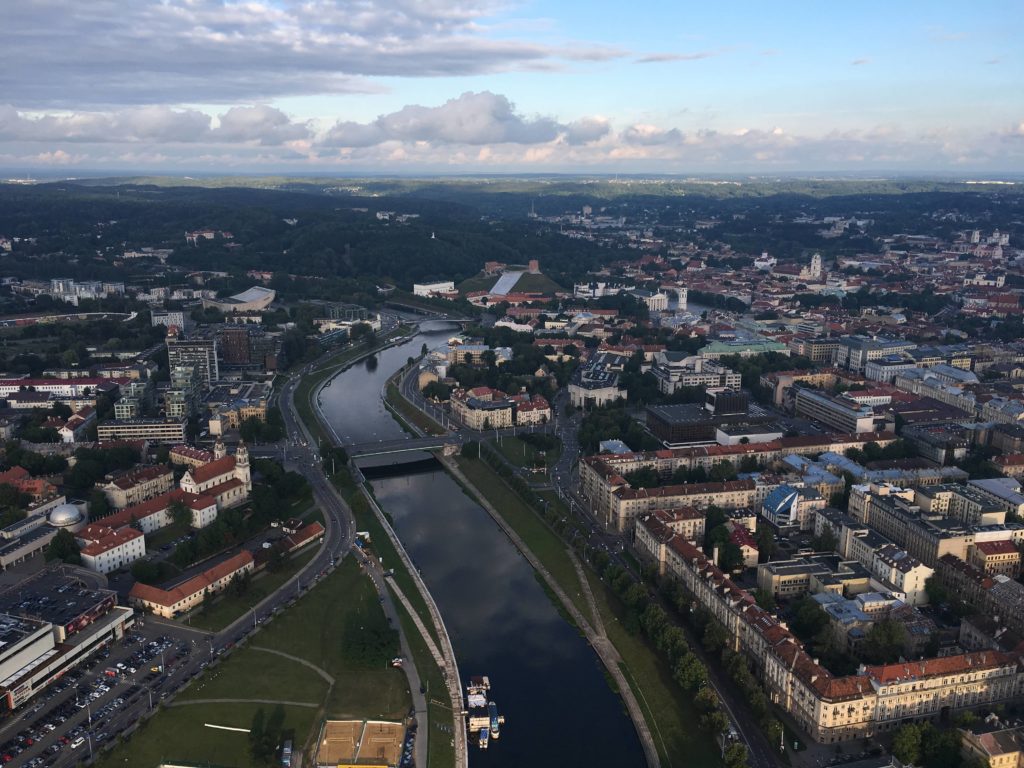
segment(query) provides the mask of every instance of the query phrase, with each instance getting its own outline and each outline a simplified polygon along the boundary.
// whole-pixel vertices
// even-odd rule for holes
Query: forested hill
[[[610,255],[589,242],[567,239],[525,220],[486,219],[470,204],[411,196],[389,198],[326,194],[321,190],[301,191],[237,188],[164,187],[155,185],[98,187],[64,182],[31,186],[0,186],[0,236],[38,238],[34,246],[21,248],[21,256],[53,254],[92,259],[100,252],[114,252],[149,247],[174,247],[171,263],[179,267],[236,272],[250,269],[339,278],[362,276],[392,281],[401,286],[434,279],[461,281],[478,273],[486,260],[520,263],[539,258],[548,274],[564,284]],[[185,232],[198,229],[228,231],[237,247],[226,248],[220,239],[186,247]],[[49,258],[18,270],[22,277],[53,277],[62,271]],[[410,217],[402,221],[377,219],[378,210]]]

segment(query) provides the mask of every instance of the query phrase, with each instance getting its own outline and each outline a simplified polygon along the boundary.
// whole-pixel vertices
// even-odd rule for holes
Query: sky
[[[789,1],[713,3],[678,0],[521,2],[496,0],[13,0],[3,6],[4,43],[0,55],[0,168],[76,172],[423,174],[516,173],[757,174],[835,172],[925,172],[988,177],[1024,173],[1024,3],[949,0],[839,3]]]

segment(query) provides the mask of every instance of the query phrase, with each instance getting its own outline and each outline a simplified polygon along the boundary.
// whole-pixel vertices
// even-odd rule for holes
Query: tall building
[[[192,367],[196,369],[204,387],[209,388],[220,378],[217,354],[218,347],[216,338],[204,339],[185,339],[172,332],[166,339],[169,367],[172,371],[175,367]]]

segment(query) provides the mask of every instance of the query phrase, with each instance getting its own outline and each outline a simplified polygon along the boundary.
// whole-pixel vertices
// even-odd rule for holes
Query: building
[[[619,374],[627,358],[611,353],[597,353],[588,361],[580,365],[574,372],[568,386],[570,401],[573,406],[579,408],[602,407],[625,397],[626,393],[619,383]]]
[[[169,460],[172,464],[196,467],[213,462],[214,456],[212,452],[196,448],[186,445],[179,445],[172,448],[169,453]]]
[[[869,432],[874,429],[875,417],[872,408],[860,404],[847,396],[831,396],[825,393],[805,387],[796,387],[796,414],[818,421],[841,433],[856,433]]]
[[[156,443],[176,445],[186,441],[186,420],[160,419],[141,419],[117,420],[102,422],[97,425],[97,437],[100,442],[123,440],[128,441],[147,441]]]
[[[269,307],[276,297],[276,291],[260,286],[254,286],[238,294],[224,299],[203,298],[202,302],[204,308],[214,308],[226,314],[231,314],[253,312],[261,312]]]
[[[447,298],[457,293],[454,282],[452,281],[424,284],[413,284],[413,295],[423,297],[433,297],[438,296]]]
[[[1008,514],[1018,519],[1024,519],[1024,495],[1020,481],[1014,478],[1006,477],[970,480],[968,485],[977,491],[984,497],[1001,507]]]
[[[8,714],[47,689],[49,685],[112,643],[121,640],[134,621],[134,610],[118,606],[116,593],[109,590],[88,588],[80,581],[58,569],[49,568],[24,581],[7,587],[0,595],[0,709]]]
[[[172,331],[168,335],[166,341],[169,368],[173,370],[177,368],[194,368],[198,374],[204,388],[209,389],[220,377],[218,357],[218,343],[216,338],[203,338],[187,339]]]
[[[788,485],[780,485],[769,493],[761,508],[762,514],[771,524],[778,528],[789,528],[794,527],[800,530],[810,530],[814,527],[815,511],[825,509],[826,501],[817,491],[810,488],[798,488]]]
[[[527,396],[522,394],[512,398],[515,410],[515,424],[519,426],[542,425],[548,423],[552,417],[551,407],[547,399],[540,395]]]
[[[515,422],[515,406],[511,399],[503,392],[486,387],[478,387],[470,390],[458,390],[452,393],[450,400],[453,414],[469,428],[479,431],[486,429],[497,429],[512,426]]]
[[[218,441],[215,446],[214,461],[204,465],[190,467],[180,480],[180,488],[184,493],[216,498],[218,510],[233,506],[246,501],[252,489],[248,450],[244,442],[240,442],[234,456],[228,455],[222,442]]]
[[[89,525],[77,534],[76,539],[81,547],[80,553],[84,567],[105,574],[129,566],[135,561],[145,556],[145,534],[129,526],[115,530],[100,523]]]
[[[760,680],[771,703],[783,709],[797,726],[817,743],[833,743],[857,740],[894,730],[909,719],[936,720],[950,712],[1008,702],[1019,696],[1024,680],[1024,669],[1018,656],[991,650],[897,664],[860,667],[855,674],[838,677],[810,656],[796,637],[770,613],[760,608],[752,595],[732,581],[696,547],[675,535],[665,545],[664,572],[677,581],[724,628],[731,650],[745,653],[755,678]],[[651,562],[657,555],[638,546],[638,555]]]
[[[965,761],[972,760],[990,768],[1024,768],[1024,727],[1001,728],[996,720],[997,729],[978,733],[971,730],[961,730],[961,753]]]
[[[864,373],[868,361],[876,360],[886,356],[909,351],[918,347],[915,343],[903,340],[873,338],[864,336],[850,336],[839,339],[839,347],[836,354],[836,364],[858,373]]]
[[[698,355],[704,358],[715,359],[735,355],[742,357],[750,357],[758,355],[774,353],[789,357],[791,353],[788,346],[779,342],[763,339],[755,340],[734,340],[724,341],[720,340],[714,341],[699,350]]]
[[[251,552],[244,550],[238,554],[208,569],[177,586],[167,590],[137,582],[129,593],[129,600],[132,605],[160,616],[169,619],[185,613],[200,605],[208,595],[213,595],[223,590],[237,577],[252,573],[254,569],[254,560]]]
[[[1002,574],[1016,579],[1021,573],[1021,552],[1018,546],[1012,541],[1008,539],[977,542],[969,548],[968,563],[987,575]]]
[[[661,351],[655,355],[651,372],[658,382],[659,390],[666,394],[672,394],[684,387],[725,387],[738,390],[741,385],[741,375],[711,359],[679,352]]]
[[[752,479],[731,481],[662,486],[653,488],[632,488],[627,485],[612,492],[609,508],[601,521],[606,527],[620,533],[632,530],[634,520],[640,515],[660,509],[672,509],[682,507],[706,507],[712,505],[726,509],[737,509],[752,506],[757,493],[757,485]]]
[[[172,469],[166,466],[142,466],[109,477],[104,483],[98,484],[97,488],[103,492],[114,509],[122,509],[170,491],[174,486],[174,474]]]
[[[153,311],[151,314],[151,326],[157,326],[162,325],[168,328],[173,327],[184,329],[186,325],[186,321],[184,312],[178,311]]]

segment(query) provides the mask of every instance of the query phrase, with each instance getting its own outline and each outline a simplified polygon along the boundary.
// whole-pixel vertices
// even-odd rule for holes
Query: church
[[[187,493],[215,498],[218,511],[247,501],[252,489],[251,474],[248,451],[244,441],[240,442],[234,455],[228,455],[223,441],[218,439],[215,445],[213,460],[205,464],[191,467],[186,471],[179,484],[180,489]]]

